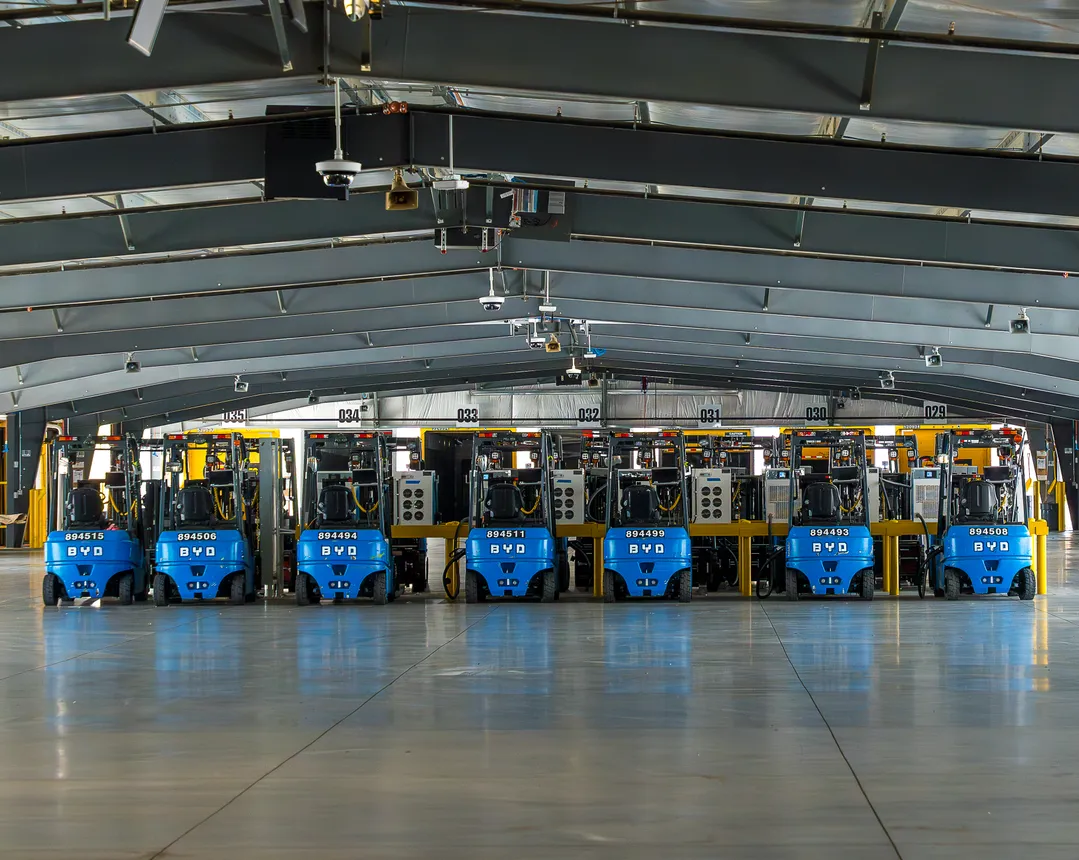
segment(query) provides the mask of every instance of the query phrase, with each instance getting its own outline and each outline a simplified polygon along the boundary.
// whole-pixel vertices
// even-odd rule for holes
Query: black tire
[[[229,603],[232,605],[242,605],[246,603],[246,587],[245,574],[242,572],[232,575],[229,585]]]
[[[617,597],[615,589],[615,579],[614,574],[611,570],[606,570],[603,575],[603,601],[606,603],[612,603],[616,602]]]
[[[925,556],[924,551],[920,549],[919,554],[918,585],[918,594],[920,599],[925,599],[927,592],[931,566],[928,560]]]
[[[306,606],[311,604],[311,594],[310,577],[306,574],[301,572],[296,574],[294,585],[295,598],[298,606]]]
[[[169,577],[163,574],[155,574],[152,587],[153,595],[153,604],[158,607],[163,607],[168,605],[170,601],[170,582]]]
[[[418,574],[413,589],[413,593],[426,593],[430,591],[429,582],[429,573],[427,563],[425,559],[422,574]]]
[[[542,592],[541,601],[545,603],[553,602],[558,598],[559,588],[559,575],[557,569],[545,571],[542,575]]]
[[[51,607],[57,606],[61,598],[62,588],[59,579],[55,574],[47,573],[44,577],[42,584],[42,599],[44,606]]]
[[[1029,567],[1021,570],[1018,575],[1018,595],[1021,600],[1033,600],[1037,593],[1037,579],[1033,570]]]
[[[693,590],[692,583],[692,570],[685,570],[680,573],[680,578],[678,596],[679,603],[691,603]]]
[[[874,597],[875,587],[875,573],[872,568],[868,568],[862,571],[861,586],[860,592],[863,599],[868,601],[872,601]]]
[[[120,575],[117,585],[117,594],[120,605],[132,605],[134,601],[134,574],[131,572]]]
[[[961,577],[959,571],[954,568],[948,568],[945,572],[945,595],[948,600],[958,600],[961,589]]]
[[[465,595],[467,604],[475,604],[480,602],[480,593],[477,573],[468,569],[465,574]]]
[[[558,588],[559,592],[564,592],[569,591],[571,582],[571,573],[568,550],[564,552],[559,552],[556,557],[556,562],[558,573]]]
[[[386,575],[385,571],[373,574],[372,585],[372,598],[374,603],[378,605],[386,605],[388,601]]]
[[[792,568],[787,568],[785,573],[786,587],[786,599],[792,601],[796,601],[799,599],[798,588],[799,581],[798,572]]]

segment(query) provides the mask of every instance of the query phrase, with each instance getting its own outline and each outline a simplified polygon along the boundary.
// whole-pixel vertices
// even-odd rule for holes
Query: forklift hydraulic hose
[[[775,560],[785,553],[785,547],[781,547],[773,552],[762,564],[758,571],[758,577],[756,583],[756,594],[759,599],[765,599],[771,595],[774,585],[773,567]],[[767,578],[764,577],[767,570]]]
[[[456,589],[452,589],[452,578],[450,574],[451,569],[461,558],[465,557],[466,549],[461,548],[454,551],[450,557],[444,569],[442,581],[447,598],[452,601],[456,600],[459,594],[460,584],[458,583]]]

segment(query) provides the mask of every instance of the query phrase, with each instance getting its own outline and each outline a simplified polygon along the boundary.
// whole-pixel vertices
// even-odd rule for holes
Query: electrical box
[[[940,468],[913,468],[911,472],[911,485],[912,515],[916,520],[919,514],[928,522],[936,520],[939,514],[940,490]]]
[[[551,471],[552,479],[552,507],[555,524],[581,524],[585,522],[586,510],[585,485],[585,471],[581,469],[555,469]]]
[[[693,491],[693,503],[691,518],[692,523],[732,523],[732,491],[733,469],[696,469],[692,471]]]
[[[398,525],[433,525],[437,519],[437,501],[438,475],[433,471],[406,471],[394,473],[395,501],[394,522]]]
[[[791,494],[791,469],[767,469],[764,476],[764,515],[766,519],[771,518],[773,523],[783,523],[789,521]],[[795,508],[797,509],[799,500],[795,498]]]
[[[881,500],[880,496],[881,488],[881,469],[878,467],[869,467],[867,471],[867,481],[868,497],[867,501],[870,523],[878,523],[881,519]]]

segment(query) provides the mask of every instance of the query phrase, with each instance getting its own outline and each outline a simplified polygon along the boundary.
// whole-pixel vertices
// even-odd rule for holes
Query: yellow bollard
[[[461,560],[459,559],[453,566],[450,573],[450,591],[455,594],[459,594],[461,578],[460,575],[460,568]],[[457,539],[448,538],[444,538],[444,545],[445,559],[448,561],[456,550],[458,543]]]
[[[1047,595],[1047,533],[1046,523],[1039,523],[1039,533],[1036,538],[1037,550],[1036,554],[1037,558],[1037,566],[1035,570],[1037,581],[1037,595]]]
[[[738,539],[738,574],[740,594],[744,597],[752,596],[753,591],[752,574],[752,536],[739,534]]]
[[[885,568],[885,583],[889,594],[893,596],[899,596],[899,539],[898,535],[888,533],[884,536],[885,552],[884,560]]]

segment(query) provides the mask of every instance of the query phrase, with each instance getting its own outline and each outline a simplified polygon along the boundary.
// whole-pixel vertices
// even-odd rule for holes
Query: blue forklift
[[[955,601],[962,594],[1005,594],[1029,601],[1038,593],[1036,575],[1031,567],[1032,539],[1026,521],[1025,471],[1023,465],[1024,438],[1021,431],[1006,428],[999,430],[966,429],[943,432],[937,438],[937,465],[940,471],[939,511],[936,536],[928,553],[925,573],[936,595]],[[962,449],[996,449],[998,464],[979,467],[962,461]]]
[[[861,430],[800,430],[791,434],[789,528],[785,544],[785,592],[788,600],[798,600],[801,595],[856,595],[872,601],[875,590],[874,551],[870,527],[868,472],[865,436]],[[805,448],[828,449],[828,458],[817,462],[821,469],[801,465]]]
[[[169,434],[164,439],[165,485],[159,501],[159,531],[154,562],[153,597],[154,606],[166,606],[172,603],[227,598],[230,604],[239,605],[254,601],[257,595],[258,483],[257,458],[242,434],[234,432],[199,434]]]
[[[538,598],[545,603],[558,599],[562,562],[554,535],[550,491],[551,440],[548,432],[482,431],[474,434],[469,499],[469,530],[466,542],[465,594],[467,603],[478,603],[490,598]],[[527,458],[527,466],[514,460]]]
[[[665,598],[688,602],[692,599],[692,551],[688,528],[688,516],[685,445],[681,430],[645,433],[616,432],[611,435],[607,489],[607,526],[604,541],[604,601],[609,603],[630,598]]]
[[[319,604],[324,598],[339,603],[348,600],[367,598],[381,606],[395,599],[397,590],[391,542],[391,530],[393,506],[390,458],[387,435],[382,432],[318,433],[307,432],[304,441],[306,469],[303,511],[304,528],[297,543],[297,572],[294,588],[296,603],[300,606]]]
[[[48,536],[44,548],[46,574],[42,583],[42,600],[45,606],[55,606],[63,600],[116,598],[123,606],[148,599],[149,573],[154,543],[154,509],[145,510],[140,450],[160,449],[160,443],[148,441],[142,445],[132,436],[115,435],[82,437],[59,436],[50,448],[48,520],[55,528]],[[108,458],[100,479],[91,478],[95,458]],[[146,481],[148,499],[154,495]]]

